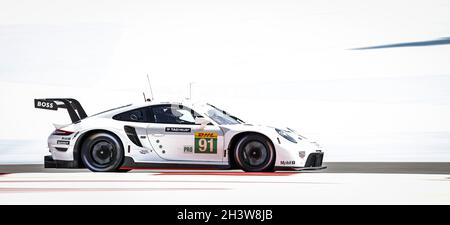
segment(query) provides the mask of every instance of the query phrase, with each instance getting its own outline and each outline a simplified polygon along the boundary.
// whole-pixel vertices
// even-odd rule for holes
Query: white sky
[[[36,97],[78,97],[90,114],[129,102],[142,101],[142,91],[148,89],[145,74],[150,73],[156,98],[182,99],[188,96],[188,82],[194,82],[194,99],[209,101],[255,123],[288,125],[313,136],[327,146],[333,146],[335,156],[347,147],[343,137],[350,139],[374,133],[409,132],[450,132],[450,45],[404,48],[391,48],[371,50],[348,50],[354,48],[407,42],[430,41],[450,36],[450,1],[402,0],[390,1],[386,0],[360,1],[355,0],[325,1],[321,0],[293,1],[280,0],[274,1],[110,1],[42,1],[1,0],[0,5],[0,120],[0,139],[45,139],[51,129],[51,122],[68,121],[64,113],[44,112],[33,109],[32,99]],[[384,139],[387,147],[393,141]],[[414,137],[407,144],[418,142]],[[450,161],[450,153],[446,153],[446,160]],[[445,143],[441,147],[450,147]]]

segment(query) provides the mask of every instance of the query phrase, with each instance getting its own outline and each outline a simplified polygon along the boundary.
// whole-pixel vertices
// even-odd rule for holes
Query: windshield
[[[220,125],[228,125],[239,124],[244,121],[242,121],[239,119],[233,116],[228,114],[224,111],[217,108],[211,105],[203,105],[200,109],[202,112],[212,119],[212,120]]]

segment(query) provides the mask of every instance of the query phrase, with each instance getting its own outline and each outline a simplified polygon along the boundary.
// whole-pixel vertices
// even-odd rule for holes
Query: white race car
[[[296,170],[309,169],[324,169],[322,162],[324,154],[320,146],[315,142],[310,141],[289,128],[281,129],[272,127],[247,124],[240,119],[210,104],[202,104],[166,102],[147,102],[140,104],[127,105],[89,116],[85,112],[78,100],[65,98],[54,98],[52,99],[35,99],[35,108],[56,110],[66,108],[73,123],[59,127],[48,137],[48,145],[51,155],[45,156],[45,168],[86,168],[96,172],[114,172],[127,171],[138,168],[148,168],[169,169],[174,168],[197,169],[241,169],[248,172],[257,172],[292,169]]]

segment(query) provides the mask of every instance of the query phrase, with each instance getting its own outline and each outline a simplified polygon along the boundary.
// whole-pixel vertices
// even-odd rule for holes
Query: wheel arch
[[[274,150],[274,160],[276,160],[276,149],[274,144],[270,138],[266,135],[262,133],[253,131],[245,131],[234,135],[231,139],[228,145],[228,157],[229,163],[232,169],[234,169],[238,168],[234,158],[233,156],[236,149],[235,148],[240,139],[242,139],[244,136],[252,134],[259,135],[267,139],[271,145]]]
[[[111,135],[115,137],[119,142],[122,146],[123,151],[125,151],[125,147],[122,140],[119,135],[109,130],[101,129],[92,129],[80,134],[80,135],[75,144],[73,149],[73,153],[74,161],[77,162],[78,168],[86,168],[84,164],[81,159],[81,148],[86,138],[94,134],[101,133],[106,133]]]

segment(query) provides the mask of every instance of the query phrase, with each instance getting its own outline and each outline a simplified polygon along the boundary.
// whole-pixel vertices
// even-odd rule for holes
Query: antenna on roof
[[[149,101],[154,100],[154,96],[152,90],[152,89],[150,81],[148,73],[147,75],[147,79],[150,91],[151,97],[150,99],[146,99]]]
[[[189,85],[189,100],[192,100],[192,86],[194,83],[195,82],[190,82]]]
[[[144,100],[146,103],[147,101],[150,102],[151,100],[146,98],[145,93],[146,92],[143,92]]]

